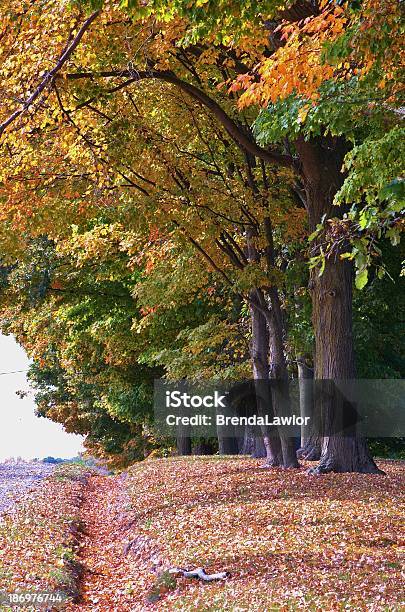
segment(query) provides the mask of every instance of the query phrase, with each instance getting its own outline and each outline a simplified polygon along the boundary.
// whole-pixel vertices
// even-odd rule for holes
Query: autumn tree
[[[280,180],[289,187],[299,206],[305,206],[313,242],[311,287],[316,348],[316,374],[319,379],[355,378],[351,324],[352,260],[357,260],[359,286],[366,278],[366,270],[373,250],[375,225],[397,238],[397,183],[386,183],[388,174],[397,172],[395,163],[386,173],[382,164],[377,186],[370,184],[368,213],[357,222],[357,211],[342,219],[345,208],[337,205],[337,199],[346,200],[359,192],[358,179],[348,183],[340,169],[351,144],[353,130],[376,137],[396,112],[396,65],[385,56],[398,54],[397,38],[380,40],[370,57],[368,41],[359,24],[367,20],[377,33],[372,1],[361,10],[302,1],[281,11],[272,1],[258,8],[256,3],[201,3],[192,10],[181,0],[171,4],[151,2],[140,7],[131,1],[123,11],[118,6],[99,8],[87,18],[79,10],[64,14],[50,1],[45,12],[12,5],[6,14],[2,47],[7,92],[2,109],[1,131],[7,164],[2,174],[7,196],[4,228],[11,222],[35,233],[47,217],[55,221],[62,236],[69,231],[69,219],[90,217],[101,206],[114,207],[117,191],[135,191],[137,198],[121,197],[120,204],[129,207],[144,197],[153,204],[148,213],[155,222],[162,217],[184,235],[217,272],[242,294],[251,311],[255,377],[266,376],[268,368],[281,381],[287,376],[283,327],[274,252],[274,211],[269,209],[269,193]],[[180,135],[188,137],[188,131],[170,119],[180,115],[169,103],[174,92],[180,92],[187,101],[204,108],[227,135],[208,125],[221,145],[227,165],[218,178],[212,157],[204,172],[208,182],[230,182],[229,175],[243,172],[237,191],[237,223],[235,228],[233,194],[228,193],[214,213],[213,233],[207,232],[207,215],[194,215],[201,205],[196,187],[156,135],[150,120],[145,125],[134,90],[145,95],[157,90],[161,102],[152,112]],[[320,471],[377,471],[363,440],[356,437],[344,438],[325,436]],[[370,90],[381,72],[388,75],[380,89],[392,91],[369,120],[360,122],[364,101],[341,113],[336,101],[354,85],[355,94]],[[16,79],[15,65],[20,63],[19,39],[14,37],[12,27],[17,20],[20,34],[39,49],[34,64],[27,61]],[[140,128],[135,135],[145,146],[152,144],[153,156],[148,156],[148,176],[143,171],[147,158],[135,140],[123,139],[118,127],[131,128],[136,121]],[[346,161],[363,180],[367,175],[364,164],[364,149],[353,149]],[[371,198],[377,187],[389,202],[382,214],[371,207]],[[291,444],[283,440],[283,464],[297,465]],[[246,108],[256,102],[266,108],[254,125],[256,111]],[[384,139],[374,147],[378,156],[393,141]],[[229,258],[225,268],[217,265],[218,250]],[[186,147],[189,156],[199,155],[199,149]],[[171,184],[161,189],[161,172]],[[248,197],[249,205],[244,211],[239,200]],[[8,251],[13,251],[13,239],[6,237]],[[50,52],[55,59],[50,69],[46,61]],[[239,275],[229,274],[229,265],[239,269]],[[324,406],[324,411],[334,415],[334,406]],[[398,31],[395,11],[391,30]],[[61,184],[70,186],[61,199]],[[44,26],[50,25],[48,37],[43,37]],[[114,129],[121,142],[111,139]],[[196,239],[195,227],[205,240]],[[398,131],[395,125],[391,137],[395,140]],[[262,145],[256,144],[254,128]],[[277,395],[272,398],[277,413]],[[40,163],[34,158],[41,149]],[[28,204],[25,193],[33,194]]]
[[[288,379],[283,342],[284,333],[277,287],[272,220],[267,209],[271,179],[263,165],[258,165],[245,149],[235,157],[228,140],[210,121],[209,126],[220,146],[227,166],[221,161],[221,168],[207,145],[207,128],[200,129],[192,105],[190,118],[203,141],[208,161],[201,159],[203,176],[209,177],[211,190],[225,191],[219,208],[215,205],[216,210],[199,201],[206,190],[202,184],[199,192],[192,183],[185,170],[166,152],[167,146],[160,136],[147,122],[136,131],[137,141],[153,148],[152,168],[163,174],[175,190],[175,196],[164,186],[158,185],[161,195],[155,199],[164,215],[164,223],[174,224],[177,228],[217,272],[239,293],[244,294],[251,307],[253,336],[253,357],[256,378],[268,378],[268,354],[270,341],[271,373],[274,378]],[[129,116],[137,116],[138,121],[143,120],[137,109],[138,102],[129,93],[130,114],[118,108],[121,98],[111,104],[108,113],[120,113],[118,121],[110,121],[110,115],[94,106],[95,100],[88,100],[88,85],[84,74],[72,74],[60,82],[55,74],[52,96],[46,99],[54,110],[45,109],[43,132],[33,137],[40,143],[53,132],[47,128],[50,115],[57,113],[61,117],[65,138],[58,132],[58,152],[54,151],[47,160],[41,160],[41,167],[63,157],[63,150],[68,153],[74,167],[78,160],[84,165],[90,162],[93,173],[76,171],[62,178],[76,182],[75,191],[68,192],[68,199],[78,202],[77,189],[82,189],[87,197],[96,182],[107,200],[111,201],[109,173],[115,172],[125,183],[111,187],[117,189],[124,186],[147,198],[151,190],[156,191],[156,173],[146,177],[132,167],[122,168],[124,142],[127,146],[125,154],[133,165],[129,150],[129,138],[117,140],[114,136],[120,126],[128,126]],[[239,277],[233,278],[219,266],[210,252],[212,246],[223,253],[239,272]],[[210,248],[190,233],[189,227],[196,224],[196,216],[187,219],[187,207],[196,210],[203,225],[202,234],[211,243]],[[283,460],[286,465],[297,465],[292,443],[286,440]],[[9,177],[8,190],[16,189],[20,203],[22,190],[19,177],[13,177],[11,189]],[[269,461],[276,463],[282,460],[280,449],[269,450]],[[227,202],[237,194],[236,215],[232,217]],[[149,213],[152,223],[159,223],[159,213],[155,205]],[[198,157],[199,151],[188,151],[185,144],[186,154],[182,156],[190,163],[190,157]],[[52,188],[45,189],[50,199],[54,197],[56,184],[52,177]],[[38,206],[43,211],[45,202],[44,192],[39,193]],[[103,93],[95,91],[95,99],[103,102]],[[229,120],[241,134],[246,129]],[[218,56],[214,69],[218,72],[222,59]],[[181,58],[174,57],[176,64],[182,67]],[[274,395],[273,401],[276,412],[278,398]],[[270,284],[270,289],[263,292],[260,283],[265,287]],[[263,327],[271,330],[271,334],[262,333]],[[156,52],[157,44],[154,40],[152,52]],[[94,208],[88,208],[84,214],[89,215]],[[162,210],[165,198],[171,199]],[[38,223],[36,213],[33,211],[34,223]],[[211,59],[201,64],[211,66]],[[194,101],[201,105],[201,99],[194,97]],[[183,102],[189,113],[191,105]],[[95,138],[96,130],[104,135]],[[178,208],[173,208],[173,196],[177,204]],[[167,111],[163,118],[167,122],[169,115]],[[271,308],[265,296],[268,291]],[[268,444],[277,444],[277,437]],[[177,157],[181,157],[181,150],[177,150]],[[43,187],[43,182],[38,181],[37,186]],[[140,32],[141,41],[146,32]],[[164,80],[175,85],[170,78]],[[207,222],[211,229],[206,233]],[[131,77],[125,86],[131,85]],[[176,100],[178,108],[182,101]],[[109,154],[100,154],[101,149]],[[100,119],[107,125],[102,127]],[[235,62],[230,59],[230,67]],[[48,215],[47,210],[40,215]],[[118,90],[124,89],[118,84]]]
[[[187,50],[192,44],[215,40],[219,45],[233,41],[235,45],[246,37],[258,40],[258,31],[269,36],[258,70],[239,76],[231,87],[231,91],[246,90],[240,101],[240,107],[256,103],[267,107],[255,125],[261,147],[254,152],[262,160],[289,165],[295,169],[304,194],[310,227],[314,232],[314,264],[321,262],[321,275],[317,269],[311,279],[316,350],[316,376],[320,379],[356,378],[352,330],[352,260],[356,261],[358,269],[356,280],[358,287],[364,286],[376,236],[384,232],[396,242],[400,228],[398,215],[401,205],[402,186],[398,178],[401,157],[398,147],[388,165],[380,160],[377,181],[369,176],[370,160],[365,157],[370,145],[375,152],[374,163],[383,150],[390,151],[399,144],[400,90],[401,15],[398,3],[364,2],[343,7],[333,2],[298,2],[281,10],[269,1],[258,7],[255,3],[240,5],[228,1],[214,5],[206,2],[188,14],[186,3],[179,1],[172,7],[171,18],[178,15],[192,22],[181,42]],[[318,472],[355,470],[375,472],[377,468],[368,454],[364,440],[354,436],[345,438],[325,435],[323,442],[323,452]],[[341,202],[361,201],[366,191],[368,205],[349,211]],[[161,15],[168,9],[167,5],[151,2],[146,9]],[[326,403],[321,409],[333,421],[334,406]],[[277,151],[265,149],[271,143],[280,143],[283,147]],[[374,196],[381,200],[381,207],[372,206]],[[350,174],[346,178],[342,168],[344,159]],[[242,143],[242,138],[233,130],[234,138]],[[217,113],[217,118],[225,124],[227,119]],[[353,250],[346,249],[352,237]],[[328,218],[325,232],[322,224]]]

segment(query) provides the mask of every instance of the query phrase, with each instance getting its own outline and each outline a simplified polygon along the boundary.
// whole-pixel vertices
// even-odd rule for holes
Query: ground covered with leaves
[[[404,517],[405,465],[395,462],[378,462],[387,475],[331,474],[316,477],[307,475],[305,469],[294,471],[260,469],[260,461],[244,459],[191,458],[145,462],[130,469],[127,481],[132,499],[135,524],[134,543],[130,552],[141,568],[134,591],[135,609],[184,610],[344,610],[399,610],[401,606],[401,549],[400,535]],[[202,566],[207,572],[228,571],[231,577],[222,582],[204,583],[184,578],[173,580],[160,574],[174,565],[189,569]]]
[[[89,473],[89,469],[77,464],[68,464],[58,467],[33,490],[19,498],[14,507],[0,518],[0,592],[12,593],[17,592],[53,593],[60,592],[73,597],[77,595],[79,568],[76,560],[80,541],[79,535],[81,526],[80,509],[83,499]]]
[[[305,464],[300,470],[262,469],[259,460],[226,457],[147,459],[119,475],[89,474],[76,466],[60,467],[19,503],[13,514],[6,515],[0,526],[1,571],[0,590],[65,591],[73,597],[63,607],[70,612],[139,612],[151,610],[211,611],[336,610],[396,611],[401,609],[401,562],[403,558],[400,535],[404,517],[405,463],[385,461],[378,462],[387,475],[335,474],[308,476]],[[203,567],[208,574],[225,571],[229,573],[225,580],[207,583],[170,574],[168,570],[174,566],[188,570]]]

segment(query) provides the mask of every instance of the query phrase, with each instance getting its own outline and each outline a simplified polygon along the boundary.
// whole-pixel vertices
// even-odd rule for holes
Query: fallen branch
[[[219,580],[223,580],[229,577],[229,572],[221,572],[213,574],[207,574],[203,568],[197,568],[194,570],[188,571],[184,569],[175,567],[169,569],[168,572],[170,574],[180,574],[187,578],[197,578],[207,582]]]

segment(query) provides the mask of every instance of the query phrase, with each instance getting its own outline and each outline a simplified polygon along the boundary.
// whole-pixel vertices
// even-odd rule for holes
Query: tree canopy
[[[2,267],[1,328],[15,335],[34,360],[31,376],[38,390],[38,412],[64,423],[69,430],[87,433],[89,446],[101,453],[126,453],[128,461],[160,445],[151,429],[153,378],[202,380],[217,377],[237,379],[250,376],[286,378],[297,375],[297,360],[303,358],[318,378],[355,378],[355,352],[360,372],[366,371],[365,339],[376,333],[381,321],[369,305],[374,299],[391,308],[379,282],[398,295],[399,260],[390,250],[398,245],[403,225],[403,108],[401,80],[403,28],[400,3],[393,0],[264,2],[203,1],[113,1],[24,3],[15,0],[1,3],[0,67],[0,248]],[[345,471],[354,462],[342,460],[342,450],[322,445],[321,470]],[[293,465],[291,443],[281,438],[282,451],[267,448],[269,461]],[[399,345],[389,367],[375,368],[384,375],[400,376]],[[352,266],[355,270],[354,338],[352,332]],[[343,452],[366,456],[362,443]],[[372,461],[361,460],[355,469],[374,470]]]

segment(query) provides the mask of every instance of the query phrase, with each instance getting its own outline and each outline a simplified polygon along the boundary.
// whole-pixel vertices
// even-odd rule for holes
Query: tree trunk
[[[313,274],[313,316],[316,348],[315,369],[316,378],[325,381],[337,381],[341,379],[355,379],[356,375],[352,329],[352,268],[348,261],[337,258],[336,261],[328,260],[322,275]],[[344,434],[339,433],[340,423],[351,418],[350,411],[354,409],[340,400],[338,394],[317,393],[316,401],[321,404],[315,408],[322,416],[324,428],[320,461],[319,465],[312,469],[313,473],[338,472],[353,472],[378,473],[379,471],[368,450],[366,441],[363,437],[357,436],[354,428]]]
[[[235,455],[239,454],[238,440],[235,434],[235,430],[233,426],[227,425],[217,425],[216,430],[217,430],[218,448],[220,455]],[[218,407],[217,413],[222,412]]]
[[[312,461],[319,460],[321,452],[321,437],[315,426],[313,419],[315,418],[313,385],[314,371],[305,362],[305,356],[298,356],[297,361],[299,390],[300,412],[301,418],[309,417],[311,421],[306,425],[302,425],[301,430],[301,445],[297,453],[298,458]]]
[[[237,441],[237,437],[222,436],[220,431],[218,431],[218,437],[219,455],[235,455],[239,454],[239,450]]]
[[[337,253],[326,260],[323,272],[320,276],[318,270],[312,270],[310,285],[312,290],[313,322],[315,337],[315,379],[327,380],[354,379],[356,375],[352,329],[352,265],[346,260],[341,260]],[[341,170],[344,155],[347,149],[343,140],[329,137],[313,139],[309,141],[300,138],[295,144],[300,157],[302,174],[305,189],[310,229],[312,232],[323,218],[341,217],[344,211],[341,207],[333,207],[333,198],[343,181]],[[322,445],[322,451],[319,466],[313,469],[312,473],[337,472],[355,472],[375,473],[379,471],[369,453],[365,439],[356,435],[344,436],[325,430]],[[320,410],[323,420],[329,426],[335,422],[337,405],[331,399],[325,399],[320,393]]]
[[[178,428],[176,440],[177,454],[181,456],[191,455],[192,451],[191,438],[187,435],[187,431],[184,431],[183,426]]]
[[[253,458],[267,458],[266,448],[265,448],[262,435],[258,436],[258,432],[255,432],[252,426],[247,425],[245,428],[243,442],[240,449],[240,454],[245,455],[249,455]]]
[[[262,436],[253,435],[253,443],[251,451],[251,454],[252,458],[262,458],[266,457],[267,459],[267,453],[266,448],[264,444],[264,440]]]
[[[269,355],[270,377],[273,381],[272,387],[272,398],[275,416],[291,415],[291,408],[288,381],[288,373],[284,350],[283,332],[284,328],[280,300],[278,290],[275,285],[271,285],[268,290],[271,306],[271,310],[267,321],[269,328]],[[294,438],[280,435],[283,459],[283,466],[287,468],[295,468],[299,467]],[[275,264],[274,248],[272,227],[270,218],[268,216],[264,221],[264,225],[267,242],[267,260],[268,270],[270,273]]]
[[[214,454],[214,451],[213,446],[211,442],[206,440],[202,440],[192,446],[192,454],[195,455],[210,455]]]
[[[298,380],[299,390],[300,416],[304,419],[307,417],[311,418],[313,411],[313,395],[312,391],[313,381],[313,369],[308,366],[305,362],[305,356],[298,356],[297,360]],[[309,438],[310,431],[308,425],[303,424],[301,428],[301,449],[305,446]]]
[[[282,335],[282,327],[281,308],[277,289],[273,287],[269,290],[270,295],[271,305],[269,344],[270,359],[269,359],[272,396],[275,416],[287,416],[291,414],[291,408],[289,390],[288,373],[285,359]],[[299,467],[294,438],[280,435],[283,459],[283,466],[287,468],[295,468]]]
[[[272,414],[272,401],[270,392],[266,398],[266,394],[269,390],[267,382],[269,378],[268,355],[268,340],[269,336],[265,317],[263,315],[254,304],[252,300],[256,299],[255,292],[251,292],[252,302],[250,308],[252,332],[251,350],[253,374],[253,377],[256,387],[257,411],[259,415]],[[276,430],[270,431],[269,427],[263,425],[262,430],[264,446],[266,450],[266,464],[270,466],[279,466],[283,464],[283,459],[280,439]]]

